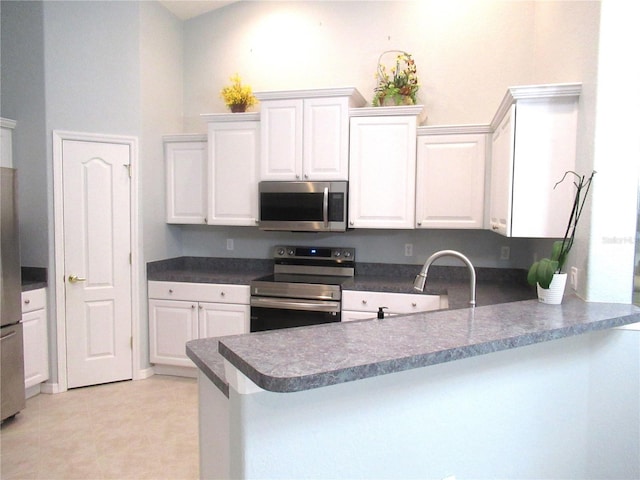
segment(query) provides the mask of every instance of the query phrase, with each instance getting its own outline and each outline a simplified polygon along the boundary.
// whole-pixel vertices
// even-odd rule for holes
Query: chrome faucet
[[[428,269],[433,262],[439,258],[445,256],[451,256],[461,259],[467,266],[470,273],[470,299],[469,304],[471,307],[475,307],[476,301],[476,275],[474,267],[468,258],[461,253],[453,250],[442,250],[431,255],[426,261],[420,273],[416,277],[414,283],[414,289],[422,292],[424,289],[426,281]]]

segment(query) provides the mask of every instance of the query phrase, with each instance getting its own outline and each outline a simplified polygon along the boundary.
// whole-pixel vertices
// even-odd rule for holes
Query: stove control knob
[[[295,254],[295,250],[293,249],[289,249],[288,251],[288,255],[290,256],[294,256]]]
[[[347,250],[345,252],[344,250],[343,256],[347,258],[350,258],[351,256],[351,252]]]
[[[285,254],[285,249],[283,248],[278,248],[277,253],[277,255],[282,256]]]
[[[339,250],[335,250],[337,251],[334,251],[333,255],[335,256],[333,257],[339,258],[342,254]]]

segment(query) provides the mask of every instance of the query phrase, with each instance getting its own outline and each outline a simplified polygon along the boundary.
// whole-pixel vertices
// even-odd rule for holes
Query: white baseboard
[[[178,376],[182,377],[197,378],[197,368],[193,367],[186,367],[163,365],[154,365],[153,369],[155,372],[155,374],[162,375]]]
[[[61,393],[66,391],[66,389],[62,389],[58,383],[54,383],[47,382],[40,384],[40,392],[43,393],[50,394],[54,394]]]
[[[134,373],[133,380],[142,380],[150,377],[154,375],[155,374],[154,369],[153,367],[148,367],[150,368],[141,369],[135,372]]]
[[[41,393],[41,384],[37,384],[25,389],[25,398],[28,399],[37,395]]]

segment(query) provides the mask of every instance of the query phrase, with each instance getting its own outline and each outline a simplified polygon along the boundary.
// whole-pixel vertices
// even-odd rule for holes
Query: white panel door
[[[304,99],[303,146],[303,180],[348,180],[348,140],[349,130],[348,99],[345,97]]]
[[[209,183],[209,202],[207,223],[211,225],[224,225],[255,226],[258,214],[258,174],[260,129],[259,122],[234,122],[226,123],[209,123]]]
[[[413,229],[415,220],[415,177],[416,155],[416,116],[380,116],[378,117],[355,117],[351,119],[349,172],[349,226],[356,228],[374,228]]]
[[[198,338],[198,315],[197,302],[151,299],[149,303],[150,343],[150,363],[190,367],[194,366],[192,362],[186,355],[186,342]]]
[[[132,334],[131,297],[130,166],[131,152],[128,144],[70,140],[63,140],[62,153],[64,218],[65,298],[68,388],[72,388],[132,378]]]
[[[193,141],[191,142],[165,142],[165,150],[167,181],[167,203],[166,207],[167,223],[188,224],[205,224],[207,185],[206,181],[207,163],[207,142]]]
[[[513,177],[513,168],[515,133],[515,105],[513,105],[493,134],[492,140],[490,202],[490,228],[495,232],[507,236],[511,236],[511,220]]]
[[[250,305],[207,303],[199,303],[199,337],[202,338],[249,333],[249,318]]]
[[[260,180],[299,180],[301,177],[303,149],[302,144],[303,113],[303,101],[299,99],[284,99],[284,100],[262,101],[260,121],[261,127],[261,145]]]
[[[483,228],[484,214],[485,152],[485,134],[457,134],[455,135],[431,135],[418,137],[416,189],[416,228],[479,229]]]

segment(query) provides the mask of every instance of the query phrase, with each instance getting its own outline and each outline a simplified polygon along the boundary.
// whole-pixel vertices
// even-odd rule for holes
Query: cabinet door
[[[415,214],[416,121],[415,116],[378,116],[376,117],[351,117],[349,176],[349,223],[352,228],[379,228],[414,229]]]
[[[165,144],[166,178],[166,223],[191,224],[200,224],[205,223],[207,186],[206,182],[207,150],[206,142],[174,142]]]
[[[347,322],[360,320],[371,319],[377,318],[377,313],[370,312],[364,311],[358,311],[346,310],[341,312],[341,322]]]
[[[209,166],[208,212],[207,223],[213,225],[225,225],[256,226],[258,206],[257,172],[259,159],[259,122],[210,123],[208,131]]]
[[[327,98],[304,99],[303,146],[303,180],[348,180],[348,140],[349,130],[348,97],[329,97]]]
[[[385,307],[385,316],[388,314],[401,314],[416,313],[441,309],[448,308],[448,297],[444,295],[414,294],[400,293],[365,291],[351,291],[347,290],[343,292],[342,306],[343,310],[348,311],[370,312],[370,315],[376,316],[379,307]]]
[[[152,298],[149,302],[150,354],[150,362],[159,364],[192,367],[194,366],[190,359],[186,356],[185,345],[187,341],[198,338],[198,311],[196,302],[182,301],[154,300]]]
[[[49,379],[48,345],[47,326],[47,318],[45,309],[39,309],[22,314],[24,353],[25,388],[29,388],[45,381]]]
[[[260,180],[300,180],[302,173],[302,157],[303,99],[285,99],[277,100],[263,101],[261,107],[260,174]]]
[[[485,134],[457,134],[448,135],[418,136],[417,148],[416,203],[416,227],[421,228],[478,229],[483,228],[484,212],[485,150]]]
[[[575,189],[572,177],[557,185],[567,170],[575,171],[577,123],[578,104],[575,98],[556,98],[551,101],[546,99],[534,99],[518,100],[516,111],[516,122],[514,152],[511,230],[510,235],[514,237],[535,238],[560,238],[564,236],[572,208]]]
[[[515,135],[515,105],[513,105],[507,113],[493,134],[492,138],[490,204],[490,228],[495,232],[507,236],[511,236],[511,220],[513,164]]]
[[[249,333],[249,313],[250,309],[249,305],[206,303],[199,303],[199,338],[215,337],[240,334]]]

